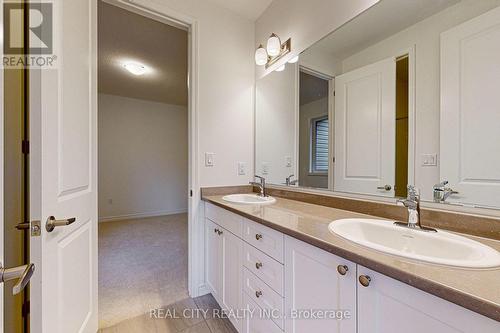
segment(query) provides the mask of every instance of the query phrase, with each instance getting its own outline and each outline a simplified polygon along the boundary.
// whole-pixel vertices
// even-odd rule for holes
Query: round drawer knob
[[[259,240],[263,238],[262,234],[256,234],[255,238],[257,239],[255,240]]]
[[[338,265],[337,268],[338,273],[341,275],[346,275],[349,269],[348,270],[348,266],[344,265]]]
[[[257,298],[259,298],[263,295],[262,291],[256,291],[255,294]]]
[[[368,287],[370,285],[371,279],[369,276],[365,275],[360,275],[358,281],[359,279],[360,284],[365,287]]]
[[[261,267],[264,265],[260,262],[258,262],[255,264],[256,268],[257,269],[263,268]]]

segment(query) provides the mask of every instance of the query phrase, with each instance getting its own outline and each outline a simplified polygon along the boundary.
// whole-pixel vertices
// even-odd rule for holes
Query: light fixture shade
[[[273,33],[269,38],[267,42],[267,47],[266,47],[268,55],[272,57],[279,55],[281,50],[281,42],[279,38],[276,34]]]
[[[133,62],[128,62],[122,65],[128,71],[134,75],[140,76],[141,75],[145,74],[147,71],[147,67],[139,63]]]
[[[277,68],[276,71],[277,72],[281,72],[285,70],[285,64],[283,64],[283,65]]]
[[[257,50],[256,49],[255,56],[255,61],[257,65],[261,66],[266,64],[268,59],[268,56],[265,48],[264,48],[261,44]]]
[[[298,62],[299,58],[298,54],[297,56],[294,57],[287,62],[292,64]]]

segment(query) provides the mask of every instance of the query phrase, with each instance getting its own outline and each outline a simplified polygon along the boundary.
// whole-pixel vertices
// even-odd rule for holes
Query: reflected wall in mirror
[[[257,81],[256,121],[256,171],[273,183],[384,197],[405,197],[408,183],[420,187],[422,200],[487,207],[500,207],[500,116],[498,88],[500,81],[500,0],[382,0],[374,6],[304,51],[297,64],[287,64],[285,71],[272,73]]]

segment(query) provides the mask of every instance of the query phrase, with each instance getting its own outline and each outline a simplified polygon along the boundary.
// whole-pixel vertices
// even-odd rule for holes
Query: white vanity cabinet
[[[326,333],[356,333],[356,264],[291,237],[286,236],[285,241],[285,312],[288,316],[285,322],[285,333],[301,333],[305,332]],[[337,321],[339,315],[338,311],[349,311],[349,318]],[[329,316],[324,319],[311,319],[310,315],[323,316]],[[334,318],[328,317],[334,315]]]
[[[205,275],[206,285],[222,308],[226,310],[254,309],[254,316],[241,319],[229,318],[239,332],[246,333],[401,333],[437,332],[442,333],[487,333],[500,332],[500,324],[493,320],[357,264],[243,217],[207,203],[205,225]]]
[[[396,280],[358,265],[358,275],[366,283],[369,276],[369,285],[363,286],[358,280],[357,299],[358,333],[415,333],[428,332],[451,333],[491,333],[500,331],[500,324],[488,318]]]

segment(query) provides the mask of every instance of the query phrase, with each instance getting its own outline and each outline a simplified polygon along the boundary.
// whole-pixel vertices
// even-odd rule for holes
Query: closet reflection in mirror
[[[283,72],[271,72],[256,82],[256,173],[265,177],[272,184],[295,186],[382,197],[405,197],[407,185],[414,185],[420,189],[422,200],[490,207],[500,207],[494,198],[500,197],[500,157],[487,152],[500,151],[499,113],[500,95],[491,88],[500,86],[500,0],[419,0],[381,0],[380,2],[301,53],[299,63],[287,64]],[[436,186],[446,180],[448,185]]]

